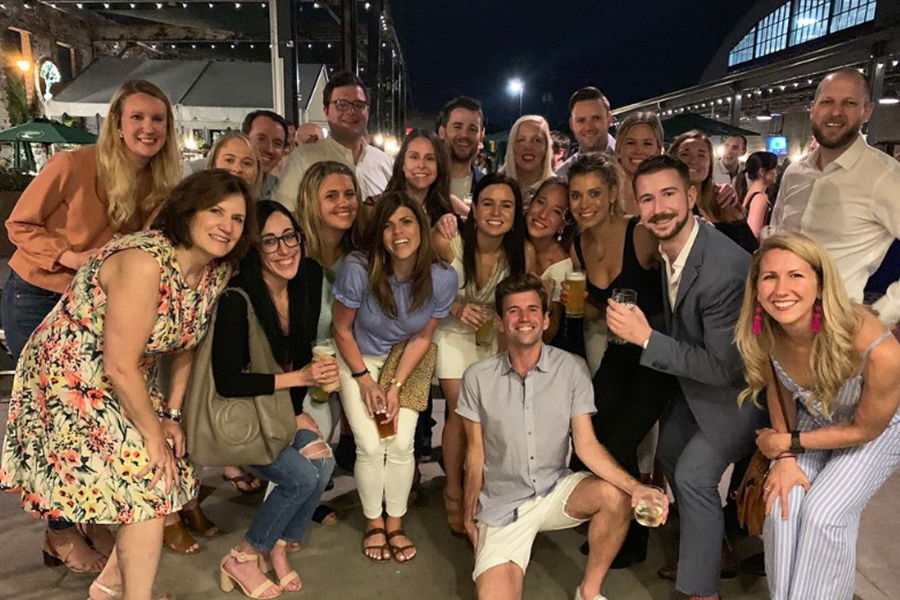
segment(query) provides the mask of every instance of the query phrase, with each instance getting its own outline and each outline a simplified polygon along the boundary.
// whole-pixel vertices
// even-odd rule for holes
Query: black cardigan
[[[275,375],[267,373],[250,373],[244,372],[249,366],[249,335],[247,302],[241,294],[226,291],[220,297],[216,310],[216,321],[213,336],[212,361],[213,376],[217,392],[224,397],[245,397],[274,394]],[[305,258],[301,263],[297,276],[304,285],[298,286],[300,295],[290,298],[290,302],[301,302],[303,318],[299,324],[291,323],[291,327],[299,326],[299,336],[295,339],[290,368],[295,370],[306,366],[312,359],[312,342],[316,339],[321,306],[323,272],[319,263]],[[306,387],[296,387],[289,390],[296,415],[303,413],[303,402],[307,391]],[[286,343],[288,335],[278,342]]]

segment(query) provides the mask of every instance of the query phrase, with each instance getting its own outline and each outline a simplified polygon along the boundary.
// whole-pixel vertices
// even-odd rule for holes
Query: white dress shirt
[[[293,212],[296,208],[298,192],[303,177],[309,167],[318,162],[333,161],[345,164],[354,171],[361,187],[362,201],[369,197],[383,193],[392,174],[393,160],[381,150],[371,145],[365,146],[358,162],[354,164],[352,151],[339,143],[332,136],[311,144],[301,144],[292,151],[280,178],[280,183],[273,197]]]
[[[900,163],[866,143],[861,134],[852,145],[822,171],[817,168],[818,149],[788,168],[784,174],[772,218],[772,224],[785,230],[802,233],[819,242],[827,249],[844,281],[849,297],[855,302],[862,302],[864,288],[869,278],[880,266],[893,240],[900,237]],[[890,326],[900,321],[900,280],[890,285],[886,294],[872,306],[879,314],[882,322]]]
[[[661,246],[659,250],[666,267],[666,275],[667,287],[670,309],[674,312],[680,281],[683,271],[698,234],[699,228],[701,225],[697,218],[692,215],[692,229],[688,239],[684,246],[677,256],[675,260],[671,262]]]

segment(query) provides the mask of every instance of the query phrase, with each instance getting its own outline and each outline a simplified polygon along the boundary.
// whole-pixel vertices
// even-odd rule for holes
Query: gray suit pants
[[[686,400],[682,397],[676,401],[669,419],[665,422],[659,441],[658,456],[675,495],[680,517],[680,538],[678,572],[676,590],[688,595],[712,595],[718,592],[722,542],[724,538],[724,515],[718,485],[729,463],[720,451],[712,445],[697,423]]]

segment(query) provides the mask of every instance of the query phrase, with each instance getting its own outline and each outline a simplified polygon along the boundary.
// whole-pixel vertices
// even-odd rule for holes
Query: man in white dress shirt
[[[827,75],[819,85],[810,110],[811,127],[819,148],[786,169],[773,213],[772,224],[789,231],[800,232],[823,244],[834,260],[852,300],[862,302],[864,288],[868,279],[880,266],[892,242],[900,236],[900,165],[889,156],[869,146],[859,131],[871,116],[874,109],[867,80],[856,69],[842,69]],[[886,294],[873,305],[883,323],[892,328],[900,319],[900,280],[889,286]]]
[[[355,171],[364,199],[382,194],[392,174],[393,160],[381,150],[368,144],[366,139],[369,114],[369,93],[361,79],[350,72],[341,72],[332,77],[324,89],[324,110],[329,129],[329,136],[314,143],[298,146],[291,154],[282,174],[280,183],[273,198],[293,211],[296,207],[300,183],[307,169],[313,164],[325,161],[335,161],[345,164]]]

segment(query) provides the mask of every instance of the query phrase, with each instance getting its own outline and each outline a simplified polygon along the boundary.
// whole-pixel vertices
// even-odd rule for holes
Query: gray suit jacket
[[[674,308],[670,306],[667,290],[667,270],[662,268],[665,317],[668,335],[654,331],[641,358],[642,365],[676,376],[694,417],[706,437],[733,463],[753,451],[756,430],[767,423],[767,414],[748,402],[740,409],[736,398],[744,386],[742,360],[734,342],[734,330],[740,311],[751,257],[727,237],[708,224],[697,221],[699,231],[682,273]]]

